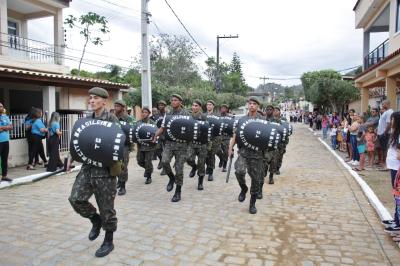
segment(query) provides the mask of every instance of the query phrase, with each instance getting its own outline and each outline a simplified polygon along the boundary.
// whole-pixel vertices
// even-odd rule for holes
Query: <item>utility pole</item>
[[[221,36],[217,35],[217,54],[216,58],[217,62],[217,68],[216,85],[216,89],[217,93],[219,93],[221,89],[220,71],[219,70],[219,39],[227,39],[236,38],[240,37],[238,35],[232,36],[233,35],[225,36],[226,35]]]
[[[150,61],[149,42],[149,38],[148,31],[150,20],[149,18],[151,15],[148,10],[148,2],[151,0],[141,0],[141,30],[142,38],[141,36],[142,44],[142,66],[141,85],[142,107],[147,106],[151,111],[152,107],[152,102],[151,81],[151,68]]]
[[[265,77],[261,77],[259,78],[263,80],[263,89],[265,89],[265,81],[269,79],[270,78],[263,76]]]

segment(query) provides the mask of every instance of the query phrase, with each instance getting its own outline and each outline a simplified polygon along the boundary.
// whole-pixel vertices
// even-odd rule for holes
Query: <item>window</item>
[[[12,35],[16,36],[18,32],[18,26],[17,22],[9,21],[8,22],[8,34],[10,35]]]
[[[400,0],[395,1],[397,2],[396,11],[396,32],[399,32],[400,30]]]

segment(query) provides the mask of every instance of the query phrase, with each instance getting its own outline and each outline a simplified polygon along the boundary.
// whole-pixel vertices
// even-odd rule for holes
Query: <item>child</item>
[[[369,165],[371,168],[373,165],[374,160],[375,142],[377,137],[372,126],[368,127],[368,130],[365,135],[365,139],[367,148],[368,155]]]
[[[357,122],[360,124],[357,135],[357,149],[360,156],[359,166],[354,168],[355,171],[361,171],[365,170],[365,159],[366,145],[365,136],[366,130],[365,126],[361,125],[365,122],[364,121],[363,117],[359,116],[357,118]]]
[[[337,129],[335,124],[333,124],[330,132],[331,142],[332,149],[334,150],[336,149],[337,135]]]
[[[339,151],[342,151],[342,148],[341,150],[343,140],[342,133],[342,128],[340,125],[337,131],[337,145],[339,149]]]

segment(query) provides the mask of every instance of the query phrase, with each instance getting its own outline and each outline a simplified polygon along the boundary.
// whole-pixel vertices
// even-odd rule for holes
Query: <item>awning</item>
[[[104,80],[88,78],[80,77],[69,75],[65,75],[42,72],[31,71],[11,68],[0,67],[0,81],[14,82],[19,83],[27,83],[45,86],[67,87],[72,88],[80,88],[89,89],[96,86],[101,87],[112,90],[119,90],[123,89],[125,90],[130,88],[130,84],[117,83]]]

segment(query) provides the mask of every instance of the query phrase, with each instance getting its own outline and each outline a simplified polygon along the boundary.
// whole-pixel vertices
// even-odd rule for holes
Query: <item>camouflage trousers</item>
[[[217,137],[212,140],[212,142],[211,140],[207,146],[207,151],[206,164],[207,168],[206,170],[206,174],[210,174],[213,173],[213,169],[215,169],[215,156],[220,148],[221,142],[221,137]]]
[[[81,170],[77,176],[72,188],[71,195],[70,193],[69,201],[75,211],[83,217],[88,218],[92,217],[96,212],[96,208],[87,200],[94,194],[99,210],[102,222],[102,228],[106,231],[117,231],[117,221],[116,212],[114,208],[114,202],[116,194],[116,177],[106,176],[108,177],[93,177],[90,175],[90,171]]]
[[[155,150],[143,151],[139,149],[137,152],[137,161],[138,165],[145,169],[144,176],[146,177],[150,177],[153,171],[153,167],[152,160]]]
[[[182,186],[183,184],[183,175],[184,163],[186,162],[187,156],[188,144],[184,143],[180,143],[170,142],[167,141],[164,148],[162,156],[162,164],[163,168],[167,175],[173,174],[172,169],[170,165],[172,158],[175,157],[175,166],[174,164],[175,172],[175,181],[176,185],[178,185]]]
[[[263,169],[263,173],[261,183],[264,183],[264,179],[267,175],[269,170],[269,173],[274,174],[277,170],[277,166],[276,168],[277,162],[277,151],[275,150],[271,151],[264,151],[263,165],[264,165]]]
[[[191,167],[196,167],[198,176],[205,176],[205,164],[207,153],[207,145],[205,144],[199,145],[201,144],[192,144],[189,150],[187,162]],[[196,155],[197,157],[197,164],[196,161]]]
[[[129,155],[131,148],[130,146],[124,146],[123,157],[123,165],[122,172],[118,177],[118,183],[123,182],[127,182],[128,178],[128,170],[129,158],[130,160]]]
[[[282,146],[277,150],[277,170],[281,168],[283,160],[283,157],[286,152],[286,145]]]
[[[234,165],[235,169],[235,174],[238,182],[240,186],[246,185],[245,176],[247,171],[251,179],[251,183],[250,194],[252,195],[256,194],[259,190],[262,177],[263,173],[263,158],[254,158],[244,157],[239,151],[239,156]]]
[[[219,157],[221,161],[228,161],[228,152],[230,141],[230,139],[224,138],[221,141],[220,148],[217,152],[217,156]]]

